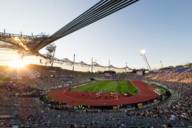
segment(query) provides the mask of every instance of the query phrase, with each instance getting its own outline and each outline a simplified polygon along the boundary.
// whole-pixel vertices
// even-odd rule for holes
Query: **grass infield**
[[[71,91],[80,92],[105,92],[109,93],[110,92],[123,94],[127,93],[132,95],[136,95],[138,92],[138,90],[134,84],[129,81],[125,80],[113,81],[115,80],[104,80],[102,81],[96,81],[82,85],[78,86],[72,88]]]

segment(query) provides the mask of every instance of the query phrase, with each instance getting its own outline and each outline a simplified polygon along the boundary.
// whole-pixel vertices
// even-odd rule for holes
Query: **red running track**
[[[154,88],[141,81],[135,80],[133,82],[138,89],[139,90],[138,95],[134,96],[116,95],[112,95],[109,93],[102,94],[98,95],[98,93],[94,93],[76,92],[72,92],[68,91],[65,89],[60,89],[62,88],[52,90],[48,92],[48,97],[52,99],[61,103],[66,103],[70,105],[80,105],[99,106],[113,106],[118,105],[133,104],[140,103],[151,100],[155,99],[159,96],[153,91],[154,89]]]

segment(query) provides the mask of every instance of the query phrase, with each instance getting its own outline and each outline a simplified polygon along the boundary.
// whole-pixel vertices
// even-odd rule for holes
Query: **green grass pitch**
[[[72,91],[81,92],[110,92],[123,94],[127,93],[132,95],[136,95],[138,92],[138,90],[134,84],[129,81],[125,80],[114,81],[110,80],[105,80],[101,81],[96,81],[89,83],[79,86],[74,87],[70,90]]]

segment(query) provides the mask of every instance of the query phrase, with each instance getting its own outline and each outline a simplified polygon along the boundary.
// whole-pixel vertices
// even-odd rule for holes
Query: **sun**
[[[23,68],[25,65],[22,60],[18,59],[18,60],[11,61],[8,65],[13,68]]]

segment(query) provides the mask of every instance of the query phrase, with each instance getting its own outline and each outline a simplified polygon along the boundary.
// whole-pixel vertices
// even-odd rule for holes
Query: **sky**
[[[57,46],[56,57],[61,59],[66,58],[72,59],[75,52],[76,56],[77,62],[82,60],[90,64],[92,56],[95,61],[103,65],[108,65],[108,59],[113,66],[123,67],[127,63],[128,66],[132,68],[141,68],[146,67],[145,63],[139,52],[141,49],[145,49],[147,58],[152,68],[160,68],[160,61],[162,61],[164,66],[184,64],[192,61],[192,0],[140,0],[140,1],[117,12],[103,19],[54,42]],[[37,34],[44,33],[50,35],[52,34],[78,16],[100,0],[0,0],[0,32],[4,29],[9,33],[18,33],[22,32],[24,34]],[[42,53],[45,53],[45,50],[41,50]]]

